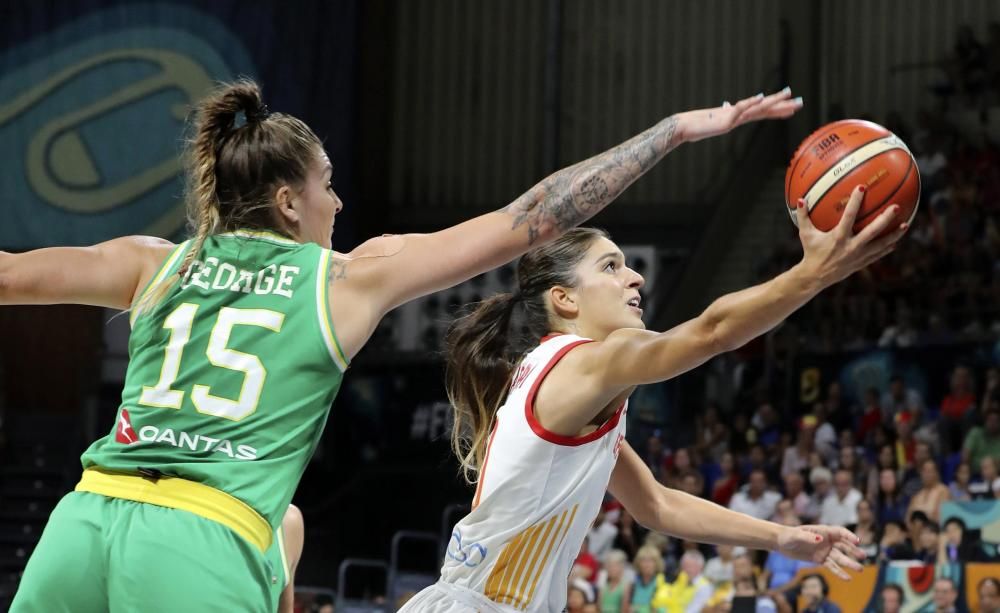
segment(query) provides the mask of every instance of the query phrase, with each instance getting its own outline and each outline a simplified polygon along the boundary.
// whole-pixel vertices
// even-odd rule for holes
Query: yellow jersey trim
[[[147,284],[136,300],[130,306],[129,318],[130,326],[134,325],[135,319],[137,315],[136,307],[149,295],[156,286],[160,284],[175,266],[180,258],[181,255],[185,253],[189,245],[190,241],[184,241],[175,247],[173,251],[161,267],[157,273]]]
[[[88,468],[83,473],[81,480],[75,487],[75,491],[88,492],[106,496],[186,511],[228,527],[263,553],[270,547],[274,533],[266,520],[247,504],[224,492],[204,484],[177,477],[164,476],[154,480],[132,474],[111,472],[98,468]]]
[[[288,586],[291,580],[290,573],[290,569],[284,544],[283,527],[279,526],[275,532],[277,544],[279,550],[283,573],[283,578],[282,589]]]
[[[316,295],[317,299],[317,311],[319,323],[323,338],[331,357],[336,365],[342,372],[347,370],[350,362],[339,344],[335,332],[329,305],[328,292],[329,283],[328,278],[332,251],[325,249],[321,249],[320,257],[316,275],[317,279]]]

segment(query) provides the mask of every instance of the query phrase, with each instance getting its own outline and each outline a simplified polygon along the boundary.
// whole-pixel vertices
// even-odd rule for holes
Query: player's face
[[[643,277],[626,266],[624,254],[611,240],[601,237],[593,241],[587,254],[577,268],[579,283],[572,291],[578,307],[577,322],[581,333],[599,340],[619,328],[645,328],[642,318],[642,310],[639,305],[640,297],[639,290],[644,284]]]
[[[310,168],[301,191],[295,194],[295,199],[299,205],[298,210],[300,216],[299,225],[299,237],[302,242],[314,242],[325,248],[331,248],[335,216],[343,208],[343,204],[332,188],[332,166],[326,153],[319,150]]]

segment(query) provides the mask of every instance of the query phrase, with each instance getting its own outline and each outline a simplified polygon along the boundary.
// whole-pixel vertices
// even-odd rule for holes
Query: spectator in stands
[[[881,470],[887,469],[894,472],[894,484],[895,482],[895,474],[898,469],[892,444],[884,444],[878,447],[878,452],[874,459],[873,465],[869,467],[866,482],[865,493],[869,499],[874,500],[879,490]]]
[[[711,597],[715,587],[703,574],[705,563],[704,557],[696,548],[683,553],[680,562],[681,571],[673,582],[669,582],[657,589],[651,604],[655,612],[663,611],[671,613],[700,613]]]
[[[705,410],[704,414],[696,417],[696,423],[697,441],[695,445],[700,456],[718,461],[727,449],[727,441],[729,437],[729,429],[720,421],[718,407],[711,403]]]
[[[825,404],[815,404],[813,414],[816,420],[815,447],[827,464],[833,464],[836,458],[837,450],[837,439],[836,430],[829,420],[830,416],[840,414],[831,412],[831,408],[843,406],[840,397],[840,385],[835,383],[829,387],[829,396]]]
[[[895,424],[896,434],[895,451],[897,463],[904,471],[910,469],[914,464],[916,452],[916,448],[918,444],[914,436],[914,417],[912,413],[904,411],[895,416]]]
[[[682,476],[678,489],[697,497],[704,497],[704,481],[700,472],[691,470]]]
[[[800,516],[807,521],[816,521],[820,516],[825,499],[832,493],[831,483],[833,478],[830,470],[822,466],[818,466],[811,469],[809,476],[810,485],[812,486],[813,492],[807,512]]]
[[[766,595],[761,595],[752,578],[742,577],[734,581],[732,593],[709,613],[728,613],[734,609],[735,603],[740,602],[752,603],[754,613],[776,613],[778,609],[774,601]],[[744,608],[740,611],[749,610]]]
[[[993,577],[985,577],[978,582],[977,589],[977,593],[979,601],[978,613],[1000,613],[1000,579]]]
[[[959,563],[980,561],[980,557],[976,544],[968,539],[964,521],[957,517],[951,517],[944,523],[944,530],[939,539],[939,549],[936,559],[938,563],[946,562]]]
[[[769,519],[774,513],[776,507],[781,498],[779,493],[767,490],[768,485],[765,473],[762,469],[755,469],[751,472],[748,485],[734,495],[729,505],[730,509],[764,520]]]
[[[619,517],[618,530],[617,534],[613,542],[613,548],[624,551],[629,559],[634,558],[638,550],[642,534],[645,530],[636,524],[633,517],[627,510],[623,508]]]
[[[927,459],[920,465],[921,475],[921,488],[911,499],[908,514],[912,514],[915,511],[923,511],[929,517],[932,522],[938,522],[940,515],[940,505],[951,497],[948,487],[941,483],[937,463],[932,459]]]
[[[932,600],[934,608],[934,613],[956,613],[956,608],[955,604],[958,596],[956,586],[953,580],[947,577],[939,577],[934,583]]]
[[[646,456],[646,463],[655,477],[660,479],[665,467],[669,460],[669,454],[663,444],[660,431],[658,430],[651,435],[647,441]]]
[[[671,456],[665,472],[661,478],[661,482],[666,486],[671,488],[680,489],[682,477],[693,470],[693,464],[688,448],[682,447],[676,450]]]
[[[884,524],[883,535],[879,543],[881,559],[886,561],[893,560],[909,560],[914,558],[914,547],[912,542],[903,523],[895,520],[890,520]]]
[[[903,590],[898,584],[892,583],[888,583],[883,586],[880,595],[880,600],[879,613],[901,613],[903,603],[905,599]]]
[[[801,583],[801,594],[805,601],[805,607],[802,613],[841,613],[841,609],[835,604],[828,600],[829,586],[825,578],[820,574],[811,574],[804,577]]]
[[[568,613],[586,613],[586,605],[595,602],[595,596],[593,587],[586,581],[579,578],[570,580],[568,589],[566,611]]]
[[[877,342],[879,347],[912,347],[918,343],[919,332],[914,325],[912,310],[904,304],[897,303],[894,321],[883,330]]]
[[[918,391],[911,387],[907,387],[902,376],[897,373],[890,378],[888,390],[884,393],[880,404],[887,422],[891,422],[897,414],[907,411],[919,418],[925,413],[922,398]]]
[[[913,559],[917,560],[931,566],[936,563],[940,547],[940,530],[937,523],[929,522],[919,529],[918,537],[915,540],[916,546]]]
[[[923,486],[921,470],[922,465],[929,460],[932,460],[931,447],[924,442],[914,443],[913,450],[912,461],[903,469],[902,480],[902,492],[908,498],[912,498]]]
[[[763,573],[763,577],[768,592],[783,592],[793,588],[795,584],[794,578],[800,569],[807,568],[813,568],[815,564],[790,558],[776,551],[772,551],[768,554]],[[799,525],[798,519],[792,515],[784,514],[781,519],[785,525]]]
[[[808,467],[810,455],[815,451],[815,434],[817,423],[815,416],[811,415],[806,415],[799,420],[796,444],[785,449],[780,470],[780,475],[786,475],[793,472],[801,472]]]
[[[896,471],[889,469],[882,469],[879,474],[878,491],[873,500],[878,522],[883,525],[890,521],[904,522],[909,504],[909,501],[898,488]]]
[[[604,567],[599,575],[598,584],[600,613],[624,613],[627,609],[628,598],[631,588],[631,583],[626,576],[627,558],[625,552],[613,548],[604,555]]]
[[[859,548],[863,550],[867,555],[866,564],[873,564],[877,563],[879,551],[878,537],[880,532],[871,503],[865,499],[861,499],[857,505],[857,523],[848,528],[857,535],[859,539]]]
[[[723,506],[728,506],[734,493],[739,485],[739,477],[733,453],[727,452],[722,454],[719,465],[721,473],[712,486],[711,498],[714,502]]]
[[[663,574],[664,568],[664,562],[661,553],[656,547],[645,545],[640,548],[633,561],[636,575],[632,588],[631,599],[631,613],[653,613],[651,606],[652,600],[659,585],[665,582]]]
[[[970,430],[963,443],[962,454],[963,459],[978,467],[984,457],[990,456],[995,458],[1000,457],[1000,409],[992,408],[985,413],[983,420],[983,425],[974,427]]]
[[[785,496],[789,500],[796,515],[801,518],[805,516],[809,510],[810,498],[804,488],[804,480],[800,472],[792,472],[784,475]]]
[[[972,473],[970,464],[966,461],[962,461],[956,468],[954,478],[949,486],[950,499],[956,501],[968,501],[972,499],[972,495],[969,490],[972,479]]]
[[[589,549],[589,536],[585,536],[579,553],[573,565],[571,572],[571,576],[579,577],[592,584],[596,580],[600,565],[596,558],[592,555]]]
[[[838,469],[834,476],[834,489],[823,501],[819,520],[821,524],[844,526],[857,523],[857,504],[864,496],[854,487],[852,474],[848,470]]]
[[[795,511],[791,500],[785,498],[780,501],[776,507],[775,513],[771,520],[784,525],[796,526],[801,524],[801,520]]]
[[[751,473],[756,469],[762,470],[769,482],[773,479],[776,480],[779,472],[780,466],[781,455],[773,453],[769,453],[762,444],[755,444],[750,447],[749,453],[741,468],[743,476],[748,480]]]
[[[718,588],[723,584],[733,582],[733,573],[734,547],[727,545],[720,545],[716,547],[717,555],[709,560],[705,565],[704,576]]]
[[[846,471],[850,474],[852,486],[859,489],[865,486],[865,467],[855,447],[851,446],[842,446],[839,451],[838,464],[838,469]]]
[[[941,450],[945,455],[959,448],[961,433],[968,419],[973,416],[976,402],[971,372],[967,366],[959,365],[953,369],[949,382],[949,393],[945,395],[941,402],[940,411],[939,429],[941,436]]]
[[[603,559],[604,555],[611,549],[618,531],[617,525],[621,511],[621,505],[615,501],[610,503],[605,503],[599,511],[588,536],[588,550],[597,559]]]
[[[987,456],[980,461],[980,467],[979,478],[972,482],[968,488],[974,499],[991,499],[1000,498],[1000,474],[998,474],[998,462],[997,457]]]
[[[756,434],[751,427],[749,418],[745,412],[737,412],[733,417],[733,425],[730,431],[729,437],[728,448],[730,452],[739,456],[745,455],[749,450],[751,445],[756,442]]]
[[[858,440],[864,442],[868,442],[873,436],[875,431],[882,423],[884,419],[883,411],[880,405],[879,393],[877,388],[871,387],[865,392],[863,407],[861,416],[859,417],[856,431]]]

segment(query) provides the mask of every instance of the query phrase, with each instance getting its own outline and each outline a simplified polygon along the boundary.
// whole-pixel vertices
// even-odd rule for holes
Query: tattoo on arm
[[[527,224],[530,245],[535,243],[541,235],[556,230],[563,232],[581,223],[598,212],[620,195],[631,183],[644,174],[679,144],[676,132],[677,116],[671,116],[637,136],[601,154],[552,174],[502,210],[513,217],[512,230]]]
[[[332,284],[334,281],[346,279],[347,275],[347,262],[345,261],[331,260],[328,276],[328,284]]]

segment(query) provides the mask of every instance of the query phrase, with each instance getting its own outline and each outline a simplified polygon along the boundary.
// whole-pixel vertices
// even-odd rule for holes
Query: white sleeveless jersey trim
[[[587,443],[598,439],[617,426],[618,422],[625,407],[625,402],[617,409],[613,416],[595,431],[586,435],[575,437],[571,437],[557,434],[545,429],[537,419],[534,413],[534,401],[540,385],[551,369],[571,350],[580,345],[593,342],[589,339],[570,340],[558,350],[535,379],[525,399],[525,417],[533,432],[541,438],[554,444],[570,446],[575,446]],[[543,343],[555,337],[546,337],[542,339]]]
[[[549,336],[520,362],[503,405],[499,409],[490,438],[471,512],[455,526],[442,570],[442,581],[482,595],[503,611],[551,612],[564,609],[568,575],[588,529],[600,508],[624,436],[626,403],[592,434],[576,437],[561,436],[544,429],[534,415],[534,399],[544,378],[570,350],[592,340],[570,335]]]

